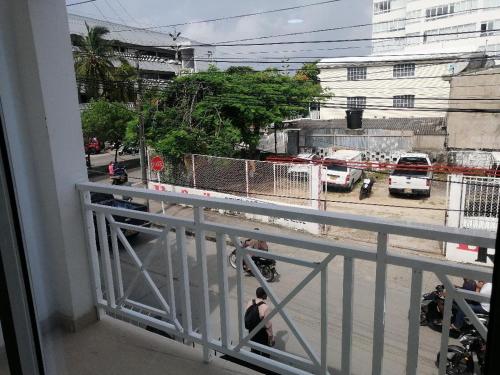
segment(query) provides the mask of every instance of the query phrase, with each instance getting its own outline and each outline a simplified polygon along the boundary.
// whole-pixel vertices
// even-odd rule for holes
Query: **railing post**
[[[321,271],[321,355],[320,359],[321,367],[321,375],[327,375],[328,373],[327,351],[328,347],[328,322],[327,318],[328,286],[328,263],[326,263],[324,267]]]
[[[374,320],[373,345],[372,370],[372,375],[380,375],[382,372],[383,355],[384,349],[385,313],[386,281],[386,277],[387,261],[386,263],[388,238],[387,233],[379,232],[377,240],[377,250],[376,273]]]
[[[241,342],[244,336],[244,311],[243,302],[244,304],[243,297],[243,255],[235,242],[236,253],[237,273],[237,290],[238,312],[238,328],[239,342]],[[233,238],[233,241],[238,241],[238,238]]]
[[[420,309],[416,307],[419,306],[422,292],[422,271],[418,269],[412,269],[412,276],[410,300],[409,323],[408,330],[406,375],[417,375],[418,358],[419,344],[420,320]]]
[[[85,206],[91,203],[90,191],[85,191],[80,193],[80,197],[85,226],[84,228],[88,247],[90,268],[92,272],[91,280],[93,285],[94,297],[96,305],[98,317],[100,319],[104,317],[105,313],[103,308],[99,304],[103,301],[102,286],[101,281],[99,260],[96,243],[96,237],[93,213]]]
[[[210,326],[208,284],[208,278],[207,263],[205,243],[205,231],[202,230],[202,226],[204,218],[203,207],[194,206],[194,216],[195,230],[196,234],[195,239],[198,265],[201,278],[201,289],[202,293],[201,306],[202,315],[201,320],[202,325],[201,329],[202,333],[203,349],[203,357],[205,362],[209,362],[210,358],[208,344],[210,340],[210,335],[211,333]]]
[[[224,239],[224,234],[218,232],[216,235],[216,243],[218,266],[219,292],[220,313],[221,325],[221,341],[224,348],[228,347],[230,335],[229,327],[228,323],[230,319],[228,307],[229,305],[229,292],[227,268],[228,266],[227,262],[226,247]]]
[[[112,308],[116,308],[112,269],[110,257],[106,223],[105,214],[103,213],[96,213],[98,230],[99,236],[99,244],[101,251],[101,256],[103,260],[104,264],[104,278],[106,290],[106,298],[108,306]]]
[[[353,313],[352,309],[353,303],[353,293],[354,271],[354,262],[352,258],[346,257],[344,259],[343,284],[343,299],[342,322],[342,338],[341,373],[345,375],[351,375],[351,354],[352,332]]]
[[[186,334],[186,337],[192,335],[191,303],[190,292],[189,275],[188,264],[185,241],[185,227],[183,226],[175,227],[176,231],[176,236],[177,248],[179,255],[181,259],[181,278],[180,282],[182,293],[181,292],[182,300],[182,322],[183,328]]]
[[[439,375],[444,375],[446,372],[447,359],[448,345],[450,326],[452,314],[452,307],[454,295],[454,290],[447,290],[447,295],[445,299],[441,336],[440,352],[439,371]]]

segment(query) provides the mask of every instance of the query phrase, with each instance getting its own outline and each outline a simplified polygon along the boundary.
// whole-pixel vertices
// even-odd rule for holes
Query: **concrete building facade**
[[[442,0],[373,0],[373,54],[369,56],[357,57],[322,59],[319,64],[321,70],[320,79],[324,88],[335,96],[321,107],[320,119],[344,118],[346,109],[360,108],[364,110],[364,117],[371,118],[427,117],[445,116],[450,90],[448,77],[477,65],[484,67],[498,63],[500,47],[500,23],[500,0],[471,0],[446,2]]]
[[[73,14],[68,14],[69,33],[83,35],[87,33],[86,24],[91,27],[100,26],[107,28],[109,32],[104,38],[117,41],[116,51],[117,55],[126,59],[134,67],[138,61],[141,78],[145,80],[162,81],[167,80],[183,72],[195,72],[207,70],[209,57],[215,55],[215,47],[207,46],[200,46],[201,43],[180,36],[174,42],[169,34],[151,30],[143,29],[126,25]]]
[[[454,112],[449,112],[447,116],[448,138],[448,147],[452,149],[495,150],[500,150],[500,113]],[[457,108],[477,109],[478,108],[495,110],[499,110],[500,106],[500,68],[492,68],[492,69],[476,71],[455,76],[451,79],[451,97],[449,105],[450,109]],[[477,100],[469,101],[470,100],[463,101],[462,98],[474,98]]]
[[[373,54],[380,54],[392,52],[414,53],[434,51],[449,52],[469,52],[484,49],[491,51],[497,51],[500,46],[500,36],[498,32],[492,31],[500,28],[500,0],[373,0],[373,28],[372,32],[374,38],[392,38],[396,37],[402,39],[379,39],[373,41]]]

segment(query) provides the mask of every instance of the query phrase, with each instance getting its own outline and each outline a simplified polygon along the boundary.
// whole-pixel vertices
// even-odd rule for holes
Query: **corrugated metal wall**
[[[357,130],[335,129],[325,129],[316,129],[303,135],[301,141],[301,147],[315,149],[335,147],[341,147],[366,151],[390,153],[398,151],[409,151],[413,150],[413,132],[409,131],[396,131],[380,129],[367,129]]]

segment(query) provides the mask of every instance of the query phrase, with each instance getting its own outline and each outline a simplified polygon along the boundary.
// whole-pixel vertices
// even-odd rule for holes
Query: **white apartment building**
[[[358,108],[364,109],[364,117],[374,118],[395,117],[428,117],[445,116],[450,89],[448,76],[459,73],[467,67],[469,56],[475,64],[483,54],[487,54],[491,60],[490,65],[498,58],[500,48],[500,17],[500,0],[471,0],[448,2],[441,0],[374,0],[373,5],[373,52],[371,56],[323,59],[319,64],[321,71],[320,77],[323,87],[329,90],[335,97],[322,106],[320,114],[321,119],[345,117],[345,109]]]
[[[479,50],[498,51],[500,46],[500,33],[493,31],[500,29],[500,0],[463,0],[457,1],[435,0],[373,0],[373,54],[400,53],[411,54],[433,52],[471,52]],[[383,39],[395,37],[402,39]]]
[[[346,109],[364,109],[364,118],[435,117],[444,117],[443,109],[447,109],[450,89],[449,81],[442,78],[461,71],[470,63],[463,55],[433,55],[431,61],[427,55],[402,55],[394,56],[372,55],[373,56],[325,59],[320,62],[321,72],[320,76],[323,87],[328,88],[333,97],[320,107],[320,119],[344,118]],[[476,59],[475,55],[470,55],[472,59]],[[436,58],[443,60],[436,63]]]

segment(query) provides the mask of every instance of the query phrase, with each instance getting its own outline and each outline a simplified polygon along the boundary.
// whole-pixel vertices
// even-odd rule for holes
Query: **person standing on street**
[[[245,315],[245,327],[250,333],[269,313],[269,308],[266,303],[267,295],[265,291],[261,286],[256,289],[256,297],[248,302]],[[274,346],[274,340],[272,322],[269,320],[260,330],[256,332],[250,340],[256,343],[267,346]],[[252,348],[252,352],[269,358],[269,354],[263,352]]]

